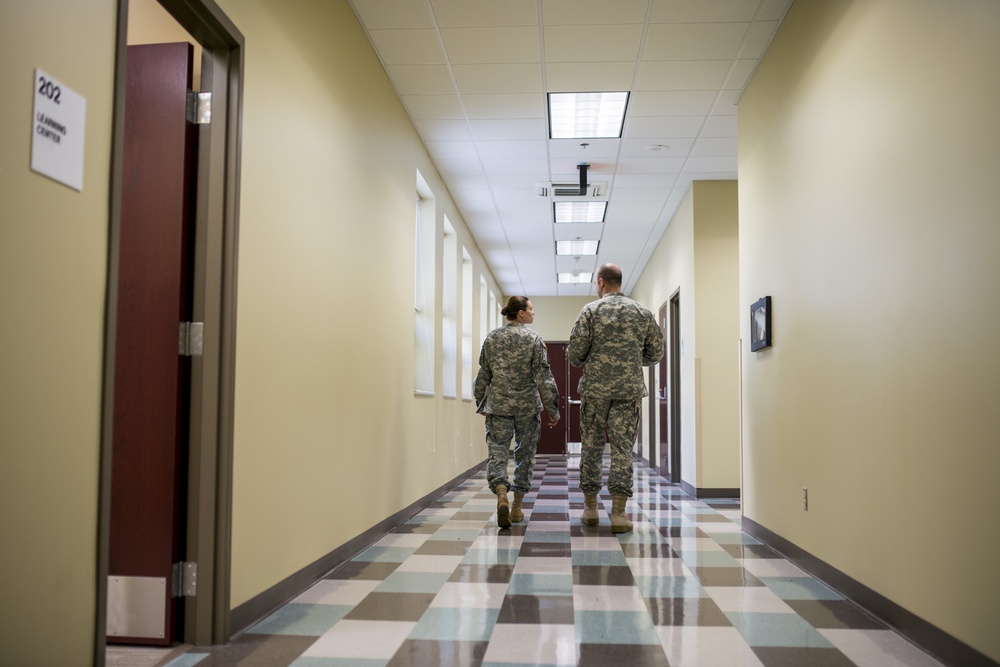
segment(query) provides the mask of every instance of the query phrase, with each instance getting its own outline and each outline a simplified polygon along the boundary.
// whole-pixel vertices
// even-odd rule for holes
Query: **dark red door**
[[[561,455],[566,453],[566,430],[565,426],[567,417],[566,403],[568,392],[568,364],[566,352],[567,343],[553,342],[546,342],[547,351],[551,369],[559,391],[560,401],[559,400],[560,422],[551,427],[547,414],[543,409],[541,433],[537,450],[537,454],[557,454]]]
[[[668,338],[667,331],[667,306],[665,302],[660,308],[658,322],[663,333],[664,347],[664,352],[660,360],[653,370],[656,374],[657,382],[656,388],[657,392],[656,399],[657,410],[656,419],[659,425],[657,442],[658,454],[661,465],[661,474],[669,480],[672,479],[671,470],[671,458],[669,454],[668,399],[667,361],[668,357],[666,349]]]
[[[193,200],[194,126],[186,123],[186,94],[191,85],[192,46],[188,44],[130,46],[127,51],[124,144],[116,338],[108,600],[108,641],[166,645],[175,641],[179,606],[173,596],[173,565],[181,560],[183,551],[183,518],[189,363],[179,352],[179,325],[190,317],[190,204]]]
[[[580,453],[582,440],[580,426],[580,416],[582,401],[578,390],[579,384],[583,371],[583,367],[576,367],[569,364],[567,355],[568,378],[567,383],[567,408],[564,415],[566,422],[565,426],[567,442],[567,452],[576,454]]]

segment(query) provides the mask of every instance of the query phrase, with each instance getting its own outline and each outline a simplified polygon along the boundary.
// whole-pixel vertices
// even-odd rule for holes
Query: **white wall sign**
[[[86,103],[85,99],[40,69],[36,69],[33,85],[34,95],[34,112],[32,122],[32,136],[31,169],[77,190],[82,191],[85,120]]]

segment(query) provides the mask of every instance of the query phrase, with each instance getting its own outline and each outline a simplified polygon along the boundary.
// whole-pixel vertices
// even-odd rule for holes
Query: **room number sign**
[[[34,101],[32,123],[31,169],[78,191],[82,191],[86,100],[78,94],[40,69],[35,69],[33,87]]]

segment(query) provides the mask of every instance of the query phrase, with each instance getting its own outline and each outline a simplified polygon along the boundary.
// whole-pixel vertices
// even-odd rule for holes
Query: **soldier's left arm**
[[[539,339],[532,361],[534,378],[545,409],[554,420],[558,414],[559,394],[557,385],[551,370],[547,355],[547,350],[544,342]]]
[[[663,332],[653,317],[651,312],[647,312],[647,332],[643,349],[643,366],[650,366],[658,362],[662,356],[664,351],[664,347]]]
[[[487,387],[492,383],[492,371],[489,364],[486,349],[486,342],[484,341],[479,361],[480,367],[474,385],[474,399],[477,405],[483,401]]]

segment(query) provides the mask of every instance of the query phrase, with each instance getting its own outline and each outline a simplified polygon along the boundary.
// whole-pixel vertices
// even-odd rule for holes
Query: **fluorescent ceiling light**
[[[565,284],[589,284],[592,279],[592,273],[562,273],[558,273],[558,283]]]
[[[621,138],[629,92],[597,92],[595,93],[548,93],[550,132],[550,139],[570,138]]]
[[[556,255],[563,255],[580,256],[585,255],[596,255],[598,250],[599,241],[595,240],[566,240],[562,241],[556,241]]]
[[[604,222],[607,205],[606,201],[577,201],[573,202],[554,202],[554,222],[559,223],[588,222]]]

